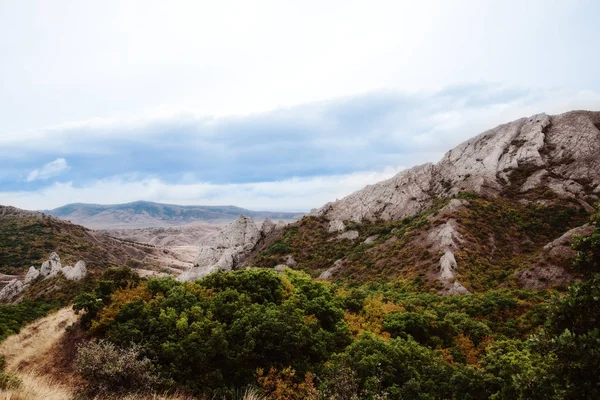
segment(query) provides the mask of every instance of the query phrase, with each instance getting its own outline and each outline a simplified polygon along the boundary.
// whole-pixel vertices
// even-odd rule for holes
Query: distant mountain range
[[[234,221],[241,213],[254,219],[258,222],[268,217],[273,220],[280,220],[293,221],[302,217],[303,213],[286,212],[254,211],[234,206],[186,206],[156,203],[144,201],[138,201],[130,203],[111,205],[106,205],[79,203],[70,204],[50,210],[43,210],[44,213],[94,229],[135,228],[146,228],[184,225],[195,222],[202,222],[222,224]]]

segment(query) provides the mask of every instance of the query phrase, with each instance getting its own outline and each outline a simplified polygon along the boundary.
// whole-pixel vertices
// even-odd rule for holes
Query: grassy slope
[[[61,258],[63,265],[72,265],[80,259],[85,260],[88,268],[93,271],[112,266],[131,264],[144,260],[148,249],[138,245],[129,244],[100,235],[81,226],[61,221],[54,218],[31,216],[5,216],[0,219],[0,273],[15,274],[23,274],[29,266],[33,265],[37,267],[46,260],[51,252],[57,252]]]

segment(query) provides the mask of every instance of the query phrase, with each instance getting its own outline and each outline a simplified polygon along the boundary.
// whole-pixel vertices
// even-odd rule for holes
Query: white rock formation
[[[40,271],[33,266],[30,266],[30,267],[25,277],[24,284],[28,284],[34,280],[39,276],[40,276]]]
[[[267,217],[262,224],[262,225],[260,230],[264,237],[265,236],[271,233],[277,229],[277,225],[274,223]]]
[[[0,302],[6,302],[11,300],[23,291],[24,287],[23,283],[17,279],[12,279],[0,292]]]
[[[377,239],[380,236],[377,234],[370,236],[366,238],[363,242],[363,244],[367,244],[374,243]]]
[[[59,257],[57,253],[53,252],[50,256],[48,260],[43,263],[40,269],[40,274],[45,278],[49,278],[57,275],[62,269],[62,265]]]
[[[218,270],[229,271],[235,268],[243,259],[249,255],[256,246],[262,237],[261,233],[252,220],[244,215],[240,215],[235,221],[216,234],[210,236],[202,241],[198,254],[193,267],[181,274],[177,279],[181,281],[193,281]]]
[[[87,273],[86,265],[84,261],[81,260],[76,263],[74,267],[66,266],[61,270],[66,279],[76,281],[83,279]]]
[[[345,225],[342,221],[338,220],[331,220],[328,226],[328,231],[329,233],[336,232],[341,232],[345,230]]]
[[[318,279],[327,280],[331,279],[332,278],[334,273],[341,268],[342,268],[343,261],[344,260],[340,259],[336,261],[335,261],[333,265],[324,271],[319,275]]]

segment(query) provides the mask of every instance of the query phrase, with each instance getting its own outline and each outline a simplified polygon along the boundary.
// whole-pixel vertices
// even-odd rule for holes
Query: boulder
[[[60,258],[57,253],[53,252],[50,256],[48,260],[43,263],[40,269],[40,274],[45,278],[56,276],[62,269]]]
[[[24,283],[27,284],[28,284],[40,276],[40,271],[35,268],[34,266],[30,266],[30,267],[25,277]]]
[[[87,272],[86,265],[84,261],[81,260],[76,263],[74,267],[67,266],[62,269],[62,272],[66,279],[76,281],[80,280],[84,278]]]
[[[7,302],[11,300],[16,296],[23,291],[24,287],[23,283],[17,279],[12,279],[0,292],[0,302]]]
[[[340,220],[331,220],[328,226],[328,231],[329,233],[336,232],[341,232],[345,230],[345,226],[343,222]]]

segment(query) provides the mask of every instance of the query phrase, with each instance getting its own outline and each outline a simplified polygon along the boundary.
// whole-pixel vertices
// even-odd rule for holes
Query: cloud
[[[233,184],[213,184],[204,182],[184,183],[168,183],[158,179],[140,179],[136,176],[121,176],[100,180],[86,186],[77,186],[73,182],[55,183],[37,191],[0,192],[0,204],[15,204],[28,209],[47,209],[64,205],[67,198],[71,202],[78,202],[111,204],[134,201],[140,199],[174,204],[203,205],[235,205],[255,210],[308,211],[308,205],[317,206],[344,196],[369,184],[391,177],[401,171],[404,167],[389,167],[381,170],[340,175],[318,176],[307,178],[293,178],[279,181]]]
[[[31,171],[27,177],[27,182],[31,182],[37,180],[46,180],[52,177],[55,177],[59,175],[63,172],[69,169],[67,162],[64,158],[57,158],[57,159],[44,165],[43,167]]]
[[[541,112],[559,113],[574,109],[600,109],[600,94],[592,91],[573,91],[508,88],[496,85],[477,84],[452,87],[437,92],[408,94],[394,91],[378,91],[289,107],[256,114],[214,117],[185,112],[152,117],[98,119],[68,123],[46,129],[0,136],[0,185],[5,203],[23,207],[44,208],[74,201],[97,202],[121,202],[140,199],[181,203],[207,204],[215,199],[232,204],[258,208],[297,209],[307,210],[346,193],[348,186],[337,182],[337,177],[372,176],[372,181],[358,180],[352,189],[359,189],[361,184],[374,183],[381,172],[401,165],[407,167],[439,160],[444,153],[466,139],[502,123]],[[268,195],[258,188],[270,187],[275,191],[301,181],[308,194],[294,197],[272,193]],[[42,178],[56,174],[59,168],[62,192]],[[325,180],[331,189],[309,190],[307,181],[316,184]],[[57,159],[43,168],[36,167],[39,159]],[[150,187],[170,193],[160,196],[143,189]],[[110,199],[101,191],[92,190],[103,185],[110,194]],[[119,189],[111,190],[107,181]]]

